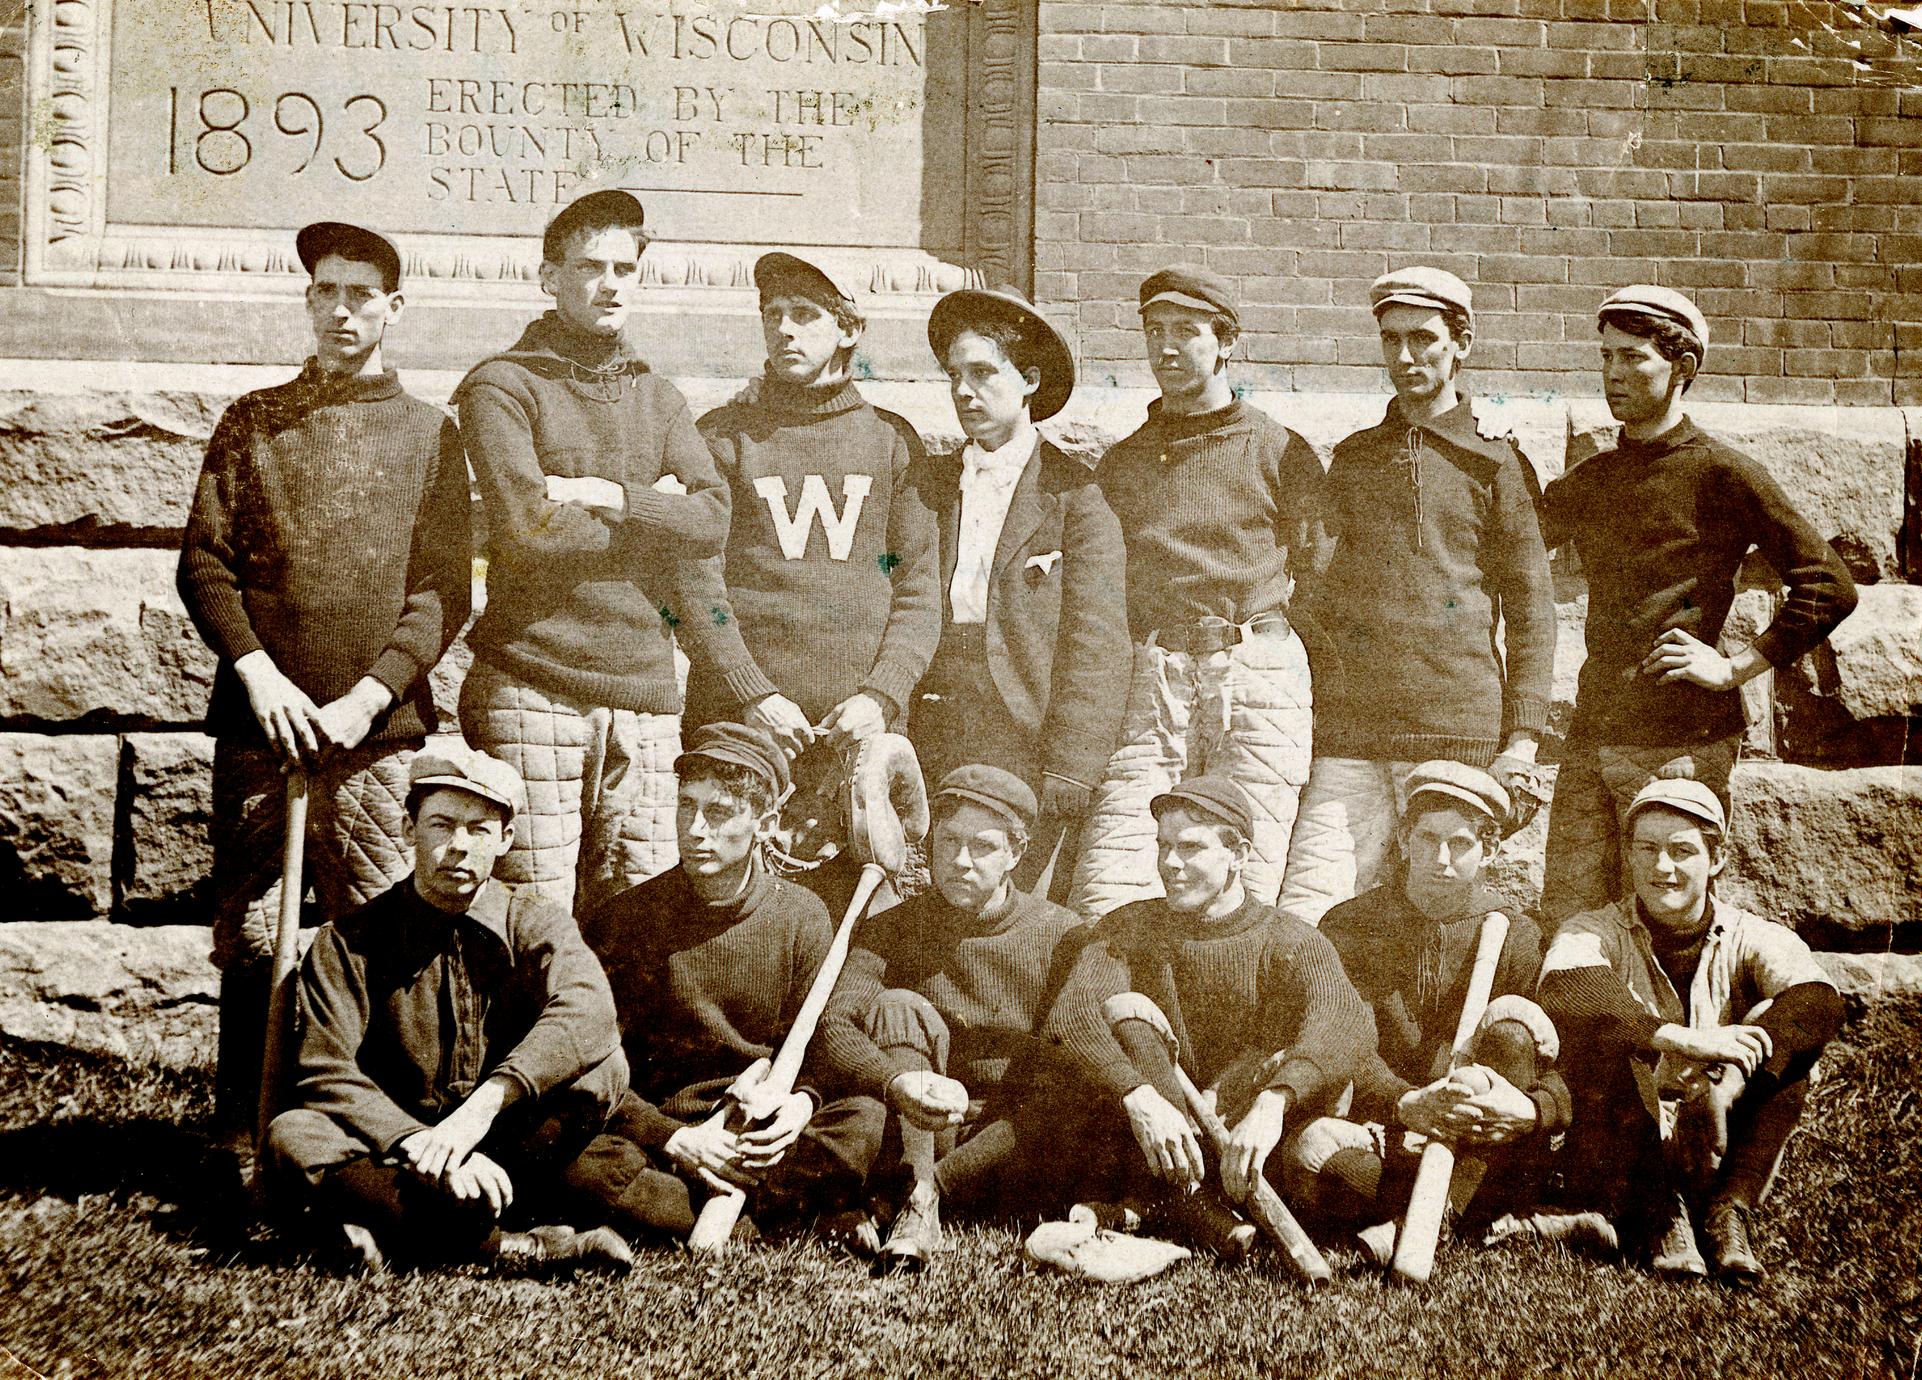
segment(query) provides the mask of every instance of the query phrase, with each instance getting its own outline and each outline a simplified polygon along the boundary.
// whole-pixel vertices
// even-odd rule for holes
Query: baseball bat
[[[1258,1175],[1245,1204],[1256,1223],[1283,1251],[1309,1286],[1325,1284],[1331,1280],[1331,1271],[1325,1259],[1265,1178]],[[1219,1155],[1226,1154],[1230,1133],[1223,1119],[1207,1102],[1186,1071],[1176,1063],[1175,1072],[1190,1110]]]
[[[1432,1137],[1423,1149],[1408,1209],[1397,1239],[1391,1269],[1402,1280],[1419,1283],[1427,1281],[1432,1272],[1440,1228],[1443,1220],[1456,1159],[1452,1144]],[[1460,1068],[1469,1061],[1476,1030],[1490,999],[1493,982],[1510,923],[1500,912],[1490,912],[1482,923],[1465,999],[1453,1042],[1449,1069]]]
[[[870,862],[864,864],[857,888],[793,1024],[773,1060],[766,1081],[782,1096],[792,1091],[811,1040],[848,957],[852,933],[888,872],[880,863]],[[711,1254],[725,1249],[745,1202],[744,1192],[715,1193],[703,1206],[687,1242],[691,1251]]]
[[[308,775],[301,767],[291,768],[285,782],[285,826],[278,919],[273,957],[257,1119],[257,1143],[264,1146],[269,1123],[274,1115],[285,1056],[285,1034],[292,997],[292,980],[298,952],[298,934],[303,893],[304,845],[308,814]]]

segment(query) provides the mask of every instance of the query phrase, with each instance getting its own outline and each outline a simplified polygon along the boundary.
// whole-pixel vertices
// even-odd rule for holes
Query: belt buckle
[[[1198,654],[1209,654],[1230,649],[1239,644],[1242,639],[1241,626],[1226,618],[1215,615],[1208,615],[1200,619],[1192,626]]]

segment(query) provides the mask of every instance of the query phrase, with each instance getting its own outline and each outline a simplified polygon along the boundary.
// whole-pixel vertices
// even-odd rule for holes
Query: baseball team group
[[[1075,389],[1072,345],[1016,291],[967,288],[940,298],[926,326],[967,444],[942,457],[858,387],[861,299],[805,258],[769,252],[754,266],[766,360],[730,401],[698,418],[628,338],[648,236],[634,195],[601,189],[574,200],[545,229],[540,281],[552,307],[459,382],[448,413],[404,391],[383,350],[404,309],[401,254],[375,230],[323,221],[298,233],[313,351],[296,378],[234,401],[208,443],[178,568],[185,605],[215,653],[213,945],[222,974],[216,1120],[280,1230],[349,1266],[499,1260],[519,1268],[628,1269],[645,1245],[822,1233],[882,1271],[925,1267],[943,1247],[943,1216],[1070,1223],[1066,1247],[1139,1235],[1236,1260],[1280,1243],[1311,1278],[1331,1242],[1387,1266],[1414,1237],[1423,1195],[1459,1242],[1559,1238],[1676,1274],[1759,1280],[1768,1250],[1754,1226],[1843,1003],[1800,937],[1720,896],[1745,681],[1808,653],[1856,604],[1844,563],[1759,464],[1691,423],[1685,397],[1709,350],[1710,323],[1674,289],[1628,285],[1597,304],[1601,381],[1621,439],[1543,488],[1515,439],[1477,416],[1462,385],[1476,330],[1470,284],[1434,266],[1392,271],[1369,289],[1393,397],[1329,462],[1235,386],[1238,285],[1201,267],[1166,266],[1140,284],[1140,330],[1160,399],[1092,468],[1038,433]],[[1587,577],[1586,656],[1551,795],[1535,758],[1550,712],[1556,618],[1548,551],[1567,546]],[[1498,895],[1486,875],[1507,837],[1548,806],[1540,899]],[[293,852],[322,922],[276,1002],[284,859]],[[1773,621],[1744,647],[1720,649],[1740,570],[1753,550],[1778,577]],[[440,734],[428,677],[468,621],[485,570],[455,738]]]

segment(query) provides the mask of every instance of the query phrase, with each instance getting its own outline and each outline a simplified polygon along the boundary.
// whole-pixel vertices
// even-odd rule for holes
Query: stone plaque
[[[38,9],[32,63],[39,111],[29,183],[29,282],[58,286],[296,290],[290,230],[317,218],[353,219],[393,233],[404,249],[415,296],[500,296],[502,281],[531,292],[540,229],[557,208],[591,187],[622,186],[641,195],[656,242],[644,270],[655,286],[746,291],[752,259],[767,245],[804,247],[871,295],[921,297],[967,283],[1024,277],[1031,162],[1034,4],[999,0],[946,7],[933,0],[754,0],[472,0],[57,0]]]

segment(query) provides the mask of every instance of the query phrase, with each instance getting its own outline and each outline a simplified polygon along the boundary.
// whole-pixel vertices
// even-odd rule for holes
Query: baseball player
[[[1718,793],[1701,780],[1657,778],[1635,793],[1624,815],[1632,895],[1562,921],[1544,959],[1539,999],[1563,1035],[1563,1064],[1573,1096],[1574,1119],[1561,1160],[1570,1204],[1596,1208],[1619,1223],[1626,1242],[1645,1248],[1656,1272],[1688,1275],[1717,1274],[1738,1282],[1758,1281],[1766,1272],[1751,1236],[1751,1217],[1764,1199],[1804,1104],[1812,1068],[1843,1018],[1840,994],[1794,931],[1730,905],[1714,894],[1713,881],[1725,865],[1726,816]],[[1711,1258],[1705,1262],[1695,1228],[1704,1227]]]
[[[679,749],[681,697],[675,670],[671,603],[680,562],[718,553],[728,528],[728,495],[680,393],[633,356],[623,333],[638,292],[640,257],[647,243],[641,203],[628,192],[604,189],[582,196],[558,213],[544,233],[541,284],[554,303],[509,349],[475,366],[453,394],[487,519],[488,605],[468,637],[476,659],[461,689],[460,720],[466,740],[514,765],[528,783],[529,806],[502,875],[579,911],[674,864],[674,758]]]
[[[1211,1189],[1192,1194],[1210,1167],[1188,1115],[1163,1030],[1178,1043],[1179,1061],[1201,1088],[1212,1088],[1232,1139],[1218,1166],[1220,1187],[1231,1201],[1243,1199],[1256,1176],[1280,1177],[1283,1143],[1326,1112],[1361,1068],[1369,1046],[1369,1014],[1326,937],[1252,896],[1245,882],[1257,809],[1239,785],[1224,776],[1193,776],[1151,802],[1157,829],[1156,860],[1166,898],[1134,902],[1100,921],[1065,984],[1049,1026],[1084,1063],[1105,1091],[1111,1132],[1084,1157],[1098,1167],[1104,1143],[1119,1147],[1089,1185],[1093,1196],[1119,1200],[1145,1193],[1156,1180],[1169,1188],[1154,1196],[1167,1226],[1229,1256],[1247,1252],[1255,1232]],[[1137,1015],[1110,1028],[1106,1014],[1130,1007]]]
[[[1381,885],[1328,911],[1320,926],[1374,1017],[1375,1045],[1361,1062],[1347,1111],[1310,1122],[1293,1144],[1290,1165],[1309,1175],[1295,1201],[1311,1201],[1324,1219],[1360,1229],[1364,1245],[1385,1265],[1393,1254],[1393,1219],[1406,1207],[1419,1159],[1408,1136],[1443,1136],[1458,1148],[1456,1207],[1462,1210],[1476,1190],[1473,1176],[1487,1170],[1483,1192],[1473,1197],[1473,1219],[1484,1223],[1505,1212],[1529,1213],[1546,1186],[1549,1140],[1568,1129],[1569,1090],[1554,1066],[1559,1044],[1555,1029],[1533,998],[1542,955],[1540,930],[1517,907],[1481,884],[1481,872],[1510,813],[1508,792],[1490,773],[1444,758],[1415,766],[1406,778],[1407,804],[1395,831],[1397,858]],[[1470,1068],[1449,1072],[1454,1043],[1484,918],[1497,910],[1510,920]]]
[[[1072,912],[1018,889],[1013,880],[1030,840],[1038,805],[1028,784],[1008,771],[984,764],[959,767],[942,779],[932,803],[934,817],[928,852],[933,888],[862,924],[820,1031],[824,1062],[854,1089],[887,1102],[907,1184],[894,1183],[886,1161],[873,1186],[888,1207],[900,1205],[884,1247],[883,1266],[912,1269],[925,1265],[941,1243],[940,1203],[1023,1212],[1046,1210],[1070,1190],[1058,1147],[1080,1109],[1094,1108],[1093,1088],[1044,1036],[1043,1028],[1082,928]]]
[[[627,1078],[607,982],[566,911],[526,890],[514,893],[489,879],[511,837],[523,783],[508,765],[459,745],[423,750],[411,760],[405,810],[415,866],[410,876],[317,934],[300,970],[294,1102],[268,1128],[266,1171],[273,1202],[344,1245],[350,1260],[377,1269],[387,1260],[458,1262],[476,1258],[625,1271],[633,1262],[629,1247],[613,1232],[553,1225],[504,1231],[554,1208],[557,1196],[573,1190],[572,1161],[599,1131],[624,1095]]]
[[[219,659],[206,727],[215,740],[212,831],[213,959],[222,972],[216,1106],[217,1135],[247,1164],[251,1159],[277,911],[287,769],[299,767],[310,776],[306,864],[324,919],[336,919],[385,891],[409,871],[403,812],[409,757],[437,725],[427,676],[462,627],[470,608],[469,501],[458,432],[442,410],[407,394],[384,356],[385,335],[404,313],[400,256],[390,241],[363,227],[324,221],[300,230],[295,249],[311,277],[305,294],[314,351],[296,379],[240,397],[221,417],[208,446],[185,530],[177,584],[195,626]]]
[[[1711,785],[1725,802],[1744,719],[1737,688],[1772,667],[1787,666],[1821,641],[1856,606],[1855,588],[1839,557],[1758,463],[1698,429],[1685,415],[1684,394],[1704,364],[1709,325],[1693,302],[1671,288],[1638,284],[1613,293],[1599,308],[1603,381],[1610,410],[1623,425],[1620,441],[1550,484],[1542,497],[1542,530],[1549,549],[1572,542],[1588,581],[1587,652],[1550,815],[1542,906],[1550,921],[1604,906],[1622,892],[1625,807],[1641,787],[1661,774],[1683,772]],[[1747,647],[1726,656],[1717,650],[1742,561],[1753,546],[1788,586],[1771,625]]]
[[[1555,635],[1552,582],[1536,519],[1533,476],[1515,440],[1477,420],[1458,379],[1475,331],[1470,288],[1453,274],[1428,266],[1384,274],[1370,289],[1385,365],[1396,392],[1382,421],[1338,443],[1327,475],[1325,505],[1333,552],[1306,599],[1307,623],[1321,632],[1315,648],[1315,754],[1291,841],[1281,909],[1314,924],[1330,907],[1375,886],[1414,766],[1431,758],[1449,758],[1532,783],[1537,741],[1548,716]]]
[[[1226,776],[1242,787],[1252,805],[1245,887],[1257,900],[1274,904],[1310,759],[1312,702],[1308,658],[1288,614],[1292,579],[1313,569],[1319,542],[1322,468],[1309,444],[1238,397],[1227,372],[1240,328],[1237,291],[1230,281],[1201,268],[1163,268],[1142,282],[1138,298],[1148,358],[1161,393],[1141,428],[1109,450],[1096,474],[1123,531],[1134,670],[1121,736],[1091,807],[1074,893],[1074,909],[1093,917],[1156,892],[1151,800],[1192,775]]]

